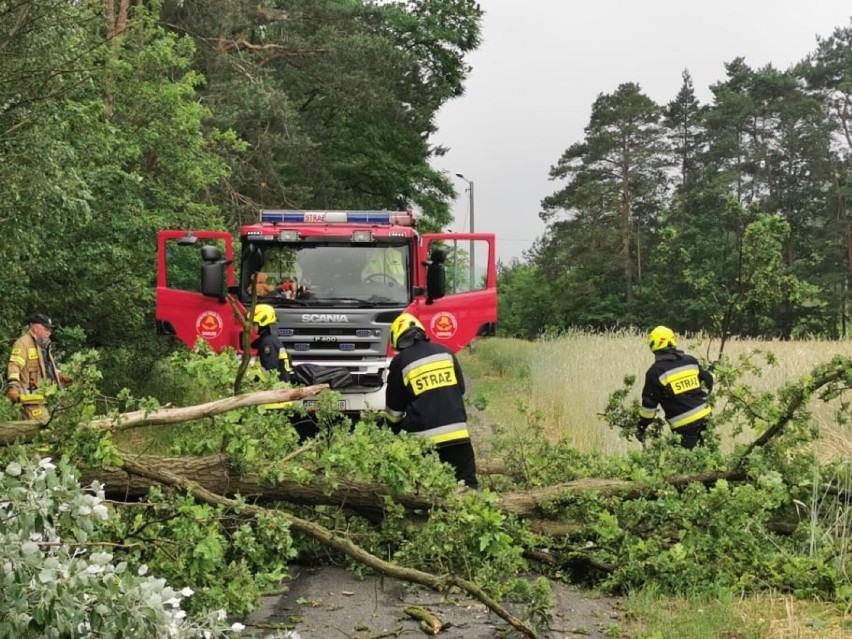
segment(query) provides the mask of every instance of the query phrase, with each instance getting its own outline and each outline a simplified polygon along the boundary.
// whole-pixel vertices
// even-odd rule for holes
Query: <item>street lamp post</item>
[[[462,173],[456,173],[456,176],[465,181],[468,185],[469,201],[469,231],[474,234],[475,225],[474,224],[474,182],[467,179]],[[475,241],[471,239],[469,252],[470,266],[470,282],[469,286],[470,290],[474,290],[475,286]]]

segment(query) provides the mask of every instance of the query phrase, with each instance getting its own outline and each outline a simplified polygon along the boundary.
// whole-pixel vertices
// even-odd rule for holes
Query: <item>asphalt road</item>
[[[246,620],[246,631],[261,637],[272,628],[286,628],[295,630],[301,639],[378,639],[384,637],[424,637],[418,621],[403,612],[407,606],[417,606],[428,609],[445,624],[439,636],[445,639],[494,639],[504,636],[512,628],[478,601],[459,594],[447,595],[412,586],[394,579],[372,576],[360,579],[341,568],[327,567],[316,569],[293,567],[294,580],[290,582],[288,593],[264,599],[263,606]],[[578,637],[589,639],[605,639],[607,629],[618,624],[619,614],[616,600],[599,597],[553,582],[555,603],[551,628],[542,633],[543,639],[564,639]]]

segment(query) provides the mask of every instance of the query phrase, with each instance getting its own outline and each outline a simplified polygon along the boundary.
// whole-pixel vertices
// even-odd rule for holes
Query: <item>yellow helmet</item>
[[[395,350],[399,350],[398,346],[400,338],[407,332],[412,329],[417,329],[421,331],[425,334],[425,329],[420,321],[414,316],[407,313],[403,313],[396,318],[391,325],[390,334],[391,345]]]
[[[276,314],[274,309],[271,305],[265,304],[260,304],[255,307],[254,313],[252,318],[252,322],[258,324],[259,327],[263,327],[268,326],[276,322]]]
[[[660,325],[654,328],[648,335],[648,341],[650,349],[655,352],[665,348],[678,346],[674,332],[668,327]]]

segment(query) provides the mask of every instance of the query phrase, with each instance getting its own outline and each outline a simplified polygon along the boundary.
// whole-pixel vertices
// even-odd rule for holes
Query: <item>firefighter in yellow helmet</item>
[[[289,356],[277,333],[277,319],[274,307],[267,304],[258,304],[255,308],[252,318],[252,322],[259,336],[250,344],[252,348],[257,350],[257,359],[262,369],[268,373],[277,373],[281,381],[290,383],[294,381],[294,375]],[[290,415],[290,422],[297,433],[301,442],[318,434],[318,429],[316,423],[310,415]],[[293,407],[292,400],[262,405],[265,410],[280,410]]]
[[[662,406],[666,419],[673,431],[681,436],[680,444],[689,450],[703,442],[703,433],[707,426],[707,419],[711,413],[711,407],[706,403],[708,393],[712,390],[714,379],[712,373],[700,366],[695,358],[676,348],[677,344],[675,333],[667,326],[657,326],[649,333],[647,340],[656,360],[647,372],[643,389],[639,423],[636,438],[643,442],[648,427],[653,421],[658,405]]]
[[[465,389],[463,375],[458,361],[450,349],[430,341],[421,322],[411,314],[403,313],[393,321],[390,331],[391,346],[399,352],[390,363],[386,391],[386,416],[394,432],[406,431],[413,435],[426,438],[435,446],[440,460],[452,466],[458,481],[462,481],[470,488],[478,488],[474,452],[470,439],[463,396]]]
[[[277,372],[282,382],[291,382],[292,369],[287,351],[282,345],[277,333],[277,320],[275,310],[270,304],[258,304],[255,308],[252,318],[252,322],[257,328],[258,337],[251,343],[251,347],[257,350],[257,358],[262,368],[269,372]]]
[[[21,404],[24,419],[44,422],[48,421],[50,416],[46,407],[45,398],[39,387],[43,380],[51,382],[61,387],[67,386],[70,381],[60,370],[53,356],[50,338],[57,325],[51,318],[40,313],[30,317],[28,330],[21,335],[14,343],[11,351],[7,369],[7,377],[8,383],[7,396],[10,401]]]

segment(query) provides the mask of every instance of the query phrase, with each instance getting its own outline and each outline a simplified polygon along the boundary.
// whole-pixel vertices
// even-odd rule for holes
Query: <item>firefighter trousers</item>
[[[443,446],[437,449],[439,459],[443,462],[449,464],[454,468],[456,479],[464,482],[466,486],[472,489],[478,488],[478,481],[476,475],[476,469],[474,451],[472,446],[469,440],[462,442]]]
[[[675,429],[674,432],[681,436],[680,446],[688,449],[692,449],[699,445],[704,445],[704,431],[708,425],[706,418],[697,422]]]

